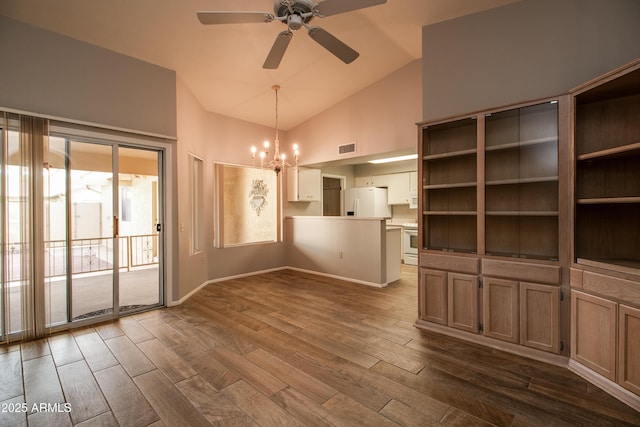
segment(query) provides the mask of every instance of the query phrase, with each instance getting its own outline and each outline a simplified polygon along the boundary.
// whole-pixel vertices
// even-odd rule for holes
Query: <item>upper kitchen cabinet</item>
[[[322,174],[320,169],[307,168],[295,166],[287,169],[287,200],[290,202],[312,202],[321,201],[322,193]]]
[[[409,171],[404,173],[396,173],[387,175],[388,185],[388,205],[396,205],[409,204],[410,200],[410,175]]]

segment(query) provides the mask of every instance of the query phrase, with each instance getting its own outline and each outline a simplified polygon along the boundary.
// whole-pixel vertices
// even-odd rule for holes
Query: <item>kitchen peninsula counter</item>
[[[400,278],[400,262],[401,227],[387,226],[385,218],[369,217],[335,216],[293,216],[285,218],[285,240],[287,245],[289,268],[301,270],[378,287],[382,287]]]

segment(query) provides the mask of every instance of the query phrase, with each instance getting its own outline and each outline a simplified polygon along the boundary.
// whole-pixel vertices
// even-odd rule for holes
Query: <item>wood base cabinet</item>
[[[560,290],[559,286],[553,286],[487,277],[485,276],[483,286],[483,334],[489,337],[549,352],[556,353],[560,352]]]
[[[616,381],[616,365],[617,313],[617,304],[609,300],[577,291],[572,291],[572,335],[571,357],[580,363],[612,381]]]
[[[629,307],[624,305],[620,305],[619,310],[619,347],[618,351],[619,377],[618,382],[621,386],[640,396],[640,309]]]
[[[474,333],[478,333],[478,276],[421,268],[419,284],[419,319],[443,325]]]

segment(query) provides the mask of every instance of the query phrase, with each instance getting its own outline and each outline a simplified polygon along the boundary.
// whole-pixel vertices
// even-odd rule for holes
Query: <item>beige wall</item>
[[[355,157],[406,149],[415,152],[417,131],[415,123],[420,121],[422,116],[421,105],[421,89],[422,85],[421,60],[415,60],[399,70],[291,130],[288,135],[291,141],[298,141],[301,146],[301,166],[340,159],[337,146],[354,141],[358,142]]]
[[[506,6],[428,26],[423,28],[423,120],[430,121],[516,103],[564,94],[574,87],[626,63],[640,56],[640,0],[524,0]]]
[[[251,165],[250,147],[265,140],[273,138],[273,129],[208,112],[204,110],[184,83],[178,77],[177,88],[177,121],[178,125],[177,160],[177,168],[178,250],[179,264],[178,285],[174,289],[173,300],[179,300],[207,281],[285,266],[284,243],[274,243],[219,249],[214,247],[214,162]],[[206,235],[204,249],[201,253],[190,254],[191,214],[189,203],[189,191],[188,160],[189,152],[204,160],[204,212],[205,222],[202,232]]]
[[[33,27],[0,15],[0,49],[3,65],[0,69],[0,107],[94,124],[172,137],[176,136],[176,71],[164,68],[51,32]]]

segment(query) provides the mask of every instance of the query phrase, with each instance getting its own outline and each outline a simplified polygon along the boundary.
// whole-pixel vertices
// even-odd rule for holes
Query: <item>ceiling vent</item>
[[[356,141],[341,145],[338,146],[338,155],[344,155],[357,152],[356,151]]]

